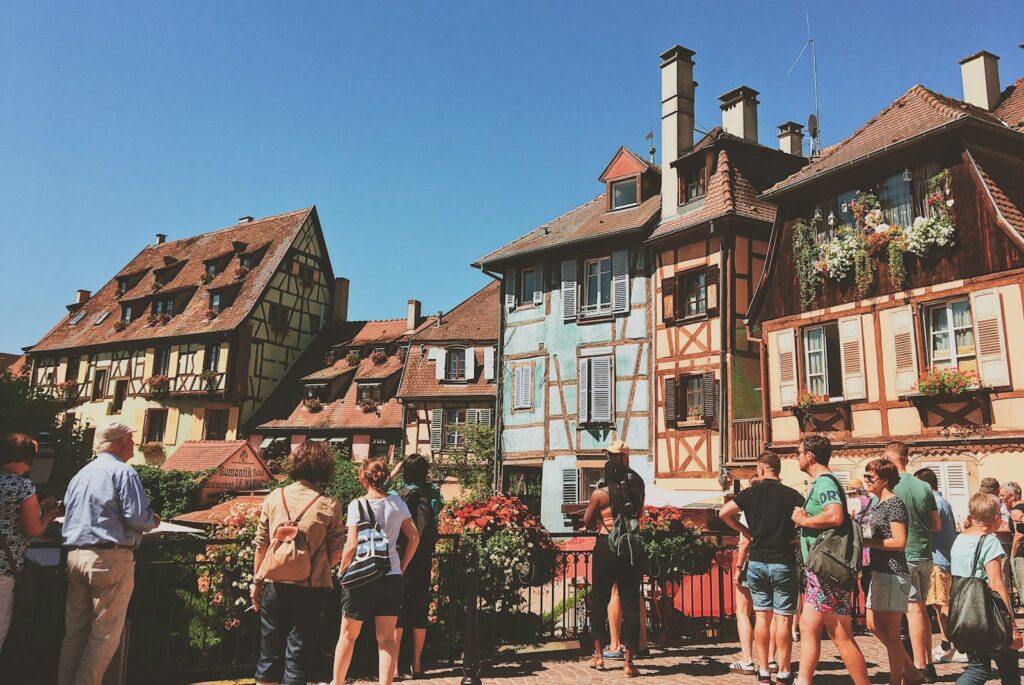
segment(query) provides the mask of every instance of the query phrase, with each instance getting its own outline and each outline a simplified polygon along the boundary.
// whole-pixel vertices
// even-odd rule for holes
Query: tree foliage
[[[213,472],[213,469],[199,472],[171,470],[167,471],[155,466],[136,465],[135,468],[138,473],[151,508],[165,520],[169,520],[179,515],[196,509],[199,504],[199,496],[202,484]]]
[[[457,448],[448,447],[443,460],[435,460],[432,467],[439,480],[450,476],[457,479],[461,487],[464,501],[476,501],[487,499],[493,492],[493,475],[495,448],[495,428],[484,424],[474,423],[460,425],[460,430],[465,436],[464,444]]]

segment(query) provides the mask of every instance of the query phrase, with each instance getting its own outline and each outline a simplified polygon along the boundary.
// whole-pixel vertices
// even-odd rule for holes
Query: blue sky
[[[987,2],[974,6],[949,1],[830,3],[440,1],[371,3],[138,2],[0,2],[0,231],[4,246],[0,282],[0,352],[32,344],[60,319],[76,288],[97,289],[161,231],[173,239],[233,224],[242,215],[264,216],[317,204],[336,274],[351,278],[351,318],[403,317],[407,298],[422,299],[425,311],[451,308],[487,281],[469,262],[600,192],[596,178],[621,143],[643,152],[647,130],[659,131],[659,53],[676,42],[696,51],[697,121],[707,129],[720,122],[717,96],[743,83],[760,91],[760,141],[774,145],[775,125],[787,120],[804,121],[813,108],[808,61],[785,75],[806,37],[804,12],[807,7],[818,44],[823,144],[836,143],[917,82],[958,98],[961,94],[958,59],[984,48],[997,54],[1004,86],[1024,74],[1024,2]]]

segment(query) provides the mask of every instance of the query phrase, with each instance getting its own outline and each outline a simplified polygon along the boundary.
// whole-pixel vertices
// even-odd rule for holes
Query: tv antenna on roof
[[[816,61],[816,43],[811,34],[809,14],[805,14],[807,25],[807,40],[786,74],[787,78],[810,46],[810,53],[814,99],[814,113],[808,117],[808,134],[810,138],[810,146],[809,157],[817,157],[821,152],[820,135],[820,119],[817,70]]]

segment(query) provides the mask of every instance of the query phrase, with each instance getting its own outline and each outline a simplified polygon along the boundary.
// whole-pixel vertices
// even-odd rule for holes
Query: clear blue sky
[[[76,288],[97,289],[161,231],[173,239],[233,224],[242,215],[264,216],[317,204],[336,274],[352,279],[350,315],[354,318],[403,317],[406,299],[421,298],[426,311],[451,308],[487,281],[469,262],[599,192],[596,179],[620,143],[642,152],[648,129],[659,130],[659,53],[677,42],[696,51],[697,119],[706,128],[720,122],[717,96],[742,83],[759,90],[761,142],[774,145],[775,125],[789,119],[804,121],[812,109],[809,66],[804,60],[787,80],[786,72],[805,39],[804,9],[808,6],[818,46],[823,143],[842,139],[916,82],[957,97],[961,95],[958,59],[983,48],[998,54],[1003,85],[1024,74],[1024,2],[898,2],[842,3],[716,2],[325,2],[0,2],[0,229],[4,245],[0,282],[0,352],[32,344],[60,319]]]

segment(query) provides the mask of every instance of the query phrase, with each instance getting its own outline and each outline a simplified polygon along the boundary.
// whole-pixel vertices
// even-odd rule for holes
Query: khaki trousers
[[[129,602],[133,591],[135,562],[133,551],[125,549],[87,549],[70,551],[67,559],[68,591],[65,618],[65,636],[61,650],[58,685],[100,685],[119,644]]]

